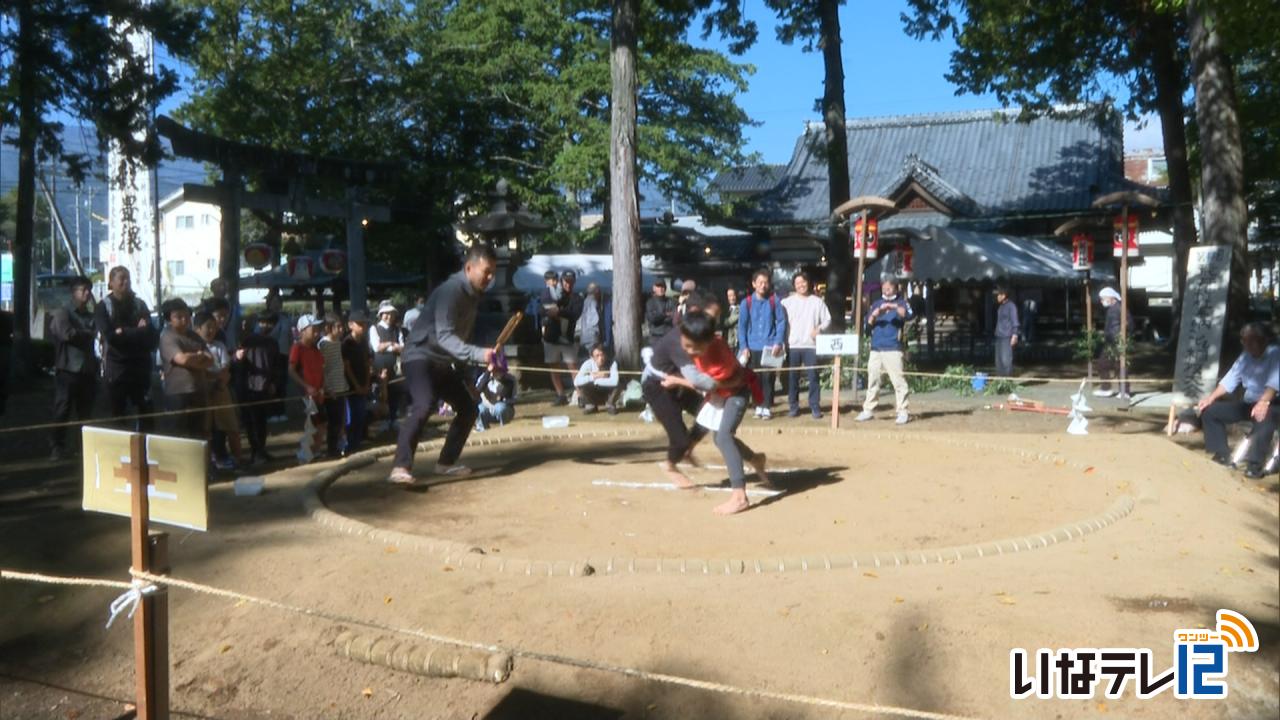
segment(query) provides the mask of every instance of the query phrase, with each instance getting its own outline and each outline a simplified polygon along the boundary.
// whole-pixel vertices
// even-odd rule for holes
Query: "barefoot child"
[[[715,382],[713,387],[696,388],[707,391],[707,402],[724,409],[719,426],[714,432],[714,442],[721,452],[730,475],[731,495],[729,500],[713,508],[714,513],[725,515],[741,512],[749,507],[743,469],[744,460],[752,464],[761,482],[769,482],[765,472],[765,455],[755,452],[736,437],[735,433],[758,389],[752,387],[752,378],[738,361],[725,341],[716,335],[716,321],[700,310],[686,313],[679,327],[682,348],[693,360],[698,370],[710,377]],[[694,385],[684,377],[669,375],[663,386]]]

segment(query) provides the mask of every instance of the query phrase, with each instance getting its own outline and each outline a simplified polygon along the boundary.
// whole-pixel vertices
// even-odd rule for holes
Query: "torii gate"
[[[340,219],[344,221],[346,232],[348,292],[351,309],[367,310],[367,280],[363,232],[365,221],[389,222],[392,214],[388,206],[366,204],[363,200],[365,187],[393,179],[401,170],[397,164],[346,160],[287,152],[228,140],[189,129],[164,115],[156,119],[157,133],[169,139],[176,155],[218,165],[223,179],[215,186],[187,183],[181,188],[185,200],[219,205],[222,212],[219,276],[227,281],[229,299],[235,312],[239,305],[240,233],[239,213],[243,209]],[[308,177],[336,179],[346,184],[345,198],[339,200],[305,198],[303,180]],[[249,192],[243,188],[243,173],[256,170],[285,179],[289,185],[287,193]],[[276,262],[280,261],[280,249],[276,247]]]

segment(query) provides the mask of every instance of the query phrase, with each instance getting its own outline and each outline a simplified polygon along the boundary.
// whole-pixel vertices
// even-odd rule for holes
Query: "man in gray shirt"
[[[396,455],[388,481],[400,484],[413,484],[412,467],[422,428],[441,400],[448,403],[455,412],[435,468],[436,473],[457,476],[469,474],[471,469],[456,462],[476,420],[477,407],[464,379],[467,365],[472,363],[492,366],[495,350],[471,344],[479,303],[484,291],[492,281],[496,265],[496,254],[491,247],[477,243],[469,248],[462,271],[451,276],[432,293],[409,335],[401,355],[402,372],[409,387],[412,403],[410,412],[400,427]]]
[[[92,415],[99,369],[93,346],[96,336],[93,311],[88,308],[92,285],[88,277],[80,276],[71,281],[71,303],[54,311],[50,327],[55,349],[55,374],[54,427],[52,431],[52,461],[59,461],[68,458],[66,441],[68,421],[74,412],[77,420],[85,421]]]

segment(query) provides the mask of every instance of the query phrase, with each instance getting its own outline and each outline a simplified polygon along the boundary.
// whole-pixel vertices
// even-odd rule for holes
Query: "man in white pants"
[[[905,424],[909,421],[908,400],[909,389],[903,372],[904,360],[902,330],[906,323],[914,317],[908,302],[899,294],[897,282],[885,279],[882,284],[882,296],[872,304],[865,318],[865,325],[870,333],[871,343],[868,364],[868,388],[863,410],[855,419],[860,422],[871,420],[878,401],[878,396],[883,374],[888,374],[895,393],[897,424]]]

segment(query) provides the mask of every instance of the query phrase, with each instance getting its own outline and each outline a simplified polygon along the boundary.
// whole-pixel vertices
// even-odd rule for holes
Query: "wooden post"
[[[160,591],[142,597],[134,616],[136,717],[140,720],[168,720],[168,675],[167,600]],[[167,536],[161,534],[152,539],[148,533],[149,511],[149,468],[146,456],[146,435],[134,434],[130,439],[131,479],[131,567],[139,572],[167,571]]]
[[[862,294],[867,245],[869,241],[869,211],[865,209],[862,212],[862,240],[858,253],[858,260],[855,286],[855,310],[853,320],[856,334],[859,339],[859,346],[863,329],[862,308]],[[857,372],[855,363],[853,394],[853,400],[855,407],[859,400],[857,384]]]
[[[1128,279],[1127,275],[1128,265],[1128,227],[1129,207],[1127,203],[1122,206],[1121,223],[1121,246],[1120,283],[1121,309],[1119,335],[1120,339],[1119,378],[1119,385],[1118,394],[1123,397],[1128,394],[1127,375],[1127,299]]]
[[[1094,349],[1092,339],[1093,326],[1092,305],[1090,278],[1091,271],[1087,270],[1085,271],[1084,289],[1086,314],[1086,338],[1088,352],[1087,365],[1087,378],[1092,384],[1093,376],[1093,359]]]
[[[841,385],[841,357],[838,353],[834,358],[832,371],[833,373],[833,395],[831,413],[831,427],[836,430],[839,426],[839,408]]]

